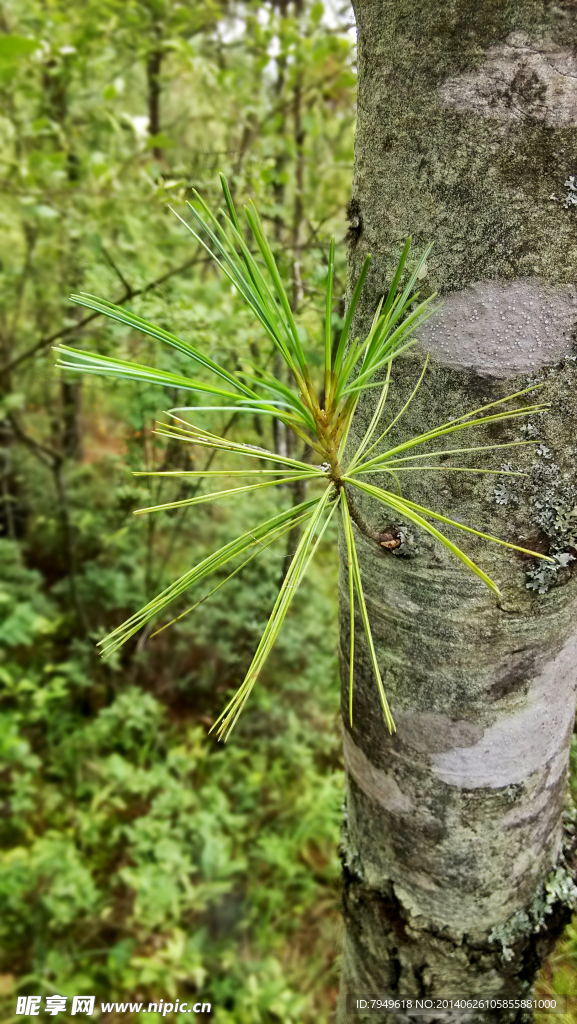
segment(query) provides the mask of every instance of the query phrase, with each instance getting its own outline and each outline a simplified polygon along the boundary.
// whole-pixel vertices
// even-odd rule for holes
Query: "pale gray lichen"
[[[567,191],[565,197],[560,198],[554,194],[549,195],[550,200],[558,202],[566,209],[577,206],[577,175],[569,175],[567,179],[564,183],[564,186]]]
[[[563,824],[563,843],[562,852],[556,865],[550,872],[544,882],[540,884],[531,903],[525,910],[516,912],[505,924],[496,927],[490,932],[489,940],[502,946],[502,962],[507,963],[515,957],[513,946],[518,940],[540,932],[546,927],[552,913],[560,906],[573,910],[577,910],[577,886],[575,882],[575,874],[569,866],[575,847],[575,828],[577,821],[577,810],[569,790],[566,791],[562,816]],[[573,737],[572,744],[577,745],[577,738]]]
[[[394,529],[401,542],[398,548],[390,550],[390,554],[394,557],[411,558],[419,554],[419,548],[414,534],[406,524],[402,522],[394,522]]]
[[[543,563],[527,571],[527,576],[529,580],[526,584],[527,589],[537,590],[539,593],[543,594],[547,592],[550,586],[556,582],[559,570],[567,568],[570,562],[575,560],[574,556],[566,552],[554,556],[557,564]]]
[[[562,813],[563,831],[563,852],[567,855],[571,853],[575,846],[575,837],[577,830],[577,810],[571,794],[568,787],[565,795],[564,802],[564,808]],[[572,757],[577,745],[577,738],[573,735],[571,744],[572,752]]]
[[[515,488],[517,482],[517,478],[508,476],[498,483],[494,491],[495,500],[497,504],[505,506],[518,503],[518,497],[516,493]],[[506,463],[501,466],[503,473],[510,473],[514,471],[512,464]]]
[[[540,562],[528,569],[526,587],[542,594],[546,593],[551,585],[559,581],[562,570],[567,570],[570,563],[576,559],[572,552],[577,549],[577,487],[574,482],[562,475],[559,465],[553,461],[550,450],[541,442],[537,450],[539,461],[534,464],[531,470],[529,500],[532,512],[532,519],[543,531],[549,542],[549,555],[555,558],[555,564]]]
[[[536,426],[532,422],[528,422],[521,426],[521,433],[525,434],[527,438],[533,439],[538,437],[539,432]],[[539,381],[533,382],[530,383],[542,383]]]
[[[500,943],[502,947],[502,953],[501,958],[504,963],[509,962],[514,956],[514,952],[512,948],[513,943],[525,935],[531,934],[531,921],[529,915],[524,911],[517,911],[509,920],[505,925],[497,926],[493,928],[489,936],[489,942]]]
[[[563,859],[550,873],[544,883],[540,885],[530,905],[526,910],[517,912],[503,925],[493,928],[489,936],[489,941],[502,944],[502,962],[506,963],[513,959],[515,953],[512,947],[521,938],[540,932],[548,923],[548,919],[556,907],[561,905],[573,910],[577,909],[577,888],[573,877]]]
[[[523,788],[522,784],[510,784],[504,791],[503,795],[509,802],[513,803],[517,801]]]
[[[496,503],[505,506],[508,504],[511,497],[511,494],[507,487],[506,483],[502,483],[497,485],[494,492]]]
[[[352,875],[358,879],[363,880],[364,876],[364,870],[359,851],[353,843],[351,839],[348,824],[348,813],[346,804],[342,804],[342,808],[343,816],[341,822],[341,833],[338,848],[339,857],[344,868]]]
[[[569,208],[572,206],[577,206],[577,187],[576,176],[570,175],[564,184],[564,185],[567,190],[567,194],[563,203],[564,208]]]

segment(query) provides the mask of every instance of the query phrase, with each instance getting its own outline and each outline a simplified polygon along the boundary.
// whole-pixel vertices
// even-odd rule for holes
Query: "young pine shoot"
[[[215,404],[203,409],[232,409],[261,417],[275,417],[294,432],[312,456],[310,462],[219,436],[173,414],[170,423],[159,424],[157,434],[199,447],[240,457],[240,469],[147,475],[241,478],[239,485],[140,510],[136,514],[178,508],[306,481],[311,496],[232,540],[193,567],[101,641],[103,654],[110,654],[162,613],[172,602],[201,581],[230,568],[224,579],[172,622],[187,614],[223,585],[263,550],[298,527],[301,535],[264,632],[244,680],[214,725],[219,738],[226,739],[235,725],[277,637],[296,592],[332,518],[340,516],[346,547],[351,627],[349,689],[349,715],[353,722],[354,626],[356,604],[362,622],[385,721],[390,732],[395,729],[375,651],[357,551],[356,530],[364,527],[355,503],[355,493],[364,492],[395,515],[427,532],[443,545],[498,596],[495,582],[434,523],[452,527],[538,558],[543,556],[479,531],[402,497],[400,483],[404,472],[437,472],[439,456],[491,450],[529,442],[461,447],[428,450],[430,443],[470,428],[523,416],[545,409],[544,404],[510,406],[514,400],[523,398],[531,388],[488,404],[387,448],[386,438],[414,398],[423,379],[427,364],[406,404],[385,430],[380,429],[389,391],[393,361],[415,342],[415,331],[435,311],[433,295],[420,302],[414,288],[431,248],[425,250],[410,273],[407,268],[411,239],[406,242],[387,295],[380,301],[366,339],[352,337],[352,324],[370,264],[368,255],[357,281],[336,347],[332,335],[334,239],[329,246],[323,369],[319,379],[307,360],[294,315],[274,256],[253,203],[243,210],[252,242],[248,245],[224,176],[220,176],[226,207],[215,216],[197,193],[195,205],[188,204],[193,223],[178,217],[197,242],[208,252],[248,306],[290,372],[291,386],[263,370],[231,372],[211,359],[199,349],[120,306],[87,294],[72,295],[73,301],[154,338],[190,358],[209,378],[205,380],[58,345],[58,366],[68,370],[168,386],[211,397]],[[379,390],[374,413],[360,444],[353,450],[347,444],[351,423],[362,395],[373,387]],[[391,490],[371,482],[374,475],[391,478]],[[454,466],[460,472],[490,472]]]

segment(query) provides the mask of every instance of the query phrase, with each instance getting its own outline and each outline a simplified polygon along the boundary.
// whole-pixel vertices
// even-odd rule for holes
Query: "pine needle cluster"
[[[404,472],[438,472],[438,457],[535,442],[426,449],[431,443],[473,427],[523,416],[545,408],[545,404],[510,406],[532,388],[498,400],[432,428],[404,442],[387,448],[387,437],[415,397],[426,371],[427,361],[409,399],[397,415],[382,429],[394,360],[416,342],[415,331],[435,311],[434,294],[421,301],[414,290],[431,248],[426,248],[409,274],[407,266],[412,240],[406,242],[387,295],[379,303],[365,340],[351,336],[354,318],[370,264],[367,256],[351,297],[338,343],[333,344],[332,327],[334,264],[334,239],[330,246],[326,294],[323,374],[317,374],[307,361],[299,330],[272,250],[254,204],[244,207],[248,233],[241,226],[226,180],[221,176],[225,208],[215,215],[197,194],[189,207],[194,223],[181,222],[207,251],[251,310],[290,372],[292,386],[263,370],[230,372],[194,346],[121,307],[87,294],[71,296],[75,302],[165,343],[208,372],[215,383],[65,346],[57,347],[58,365],[68,370],[168,386],[211,396],[219,404],[208,408],[230,408],[257,416],[277,418],[296,434],[313,456],[309,462],[219,436],[175,415],[157,428],[159,434],[189,444],[241,457],[245,465],[235,473],[244,480],[240,486],[203,493],[183,500],[137,511],[147,513],[249,494],[258,490],[306,481],[312,497],[279,513],[211,553],[123,623],[101,642],[104,655],[112,653],[190,588],[230,567],[231,571],[202,600],[222,586],[267,547],[298,527],[300,538],[269,619],[242,684],[214,724],[219,738],[226,739],[237,721],[277,637],[296,592],[333,517],[339,515],[345,537],[351,615],[349,709],[352,724],[354,685],[354,608],[358,606],[387,728],[392,732],[395,728],[378,664],[363,587],[355,533],[363,519],[356,513],[355,492],[366,493],[392,513],[435,537],[495,594],[500,594],[494,581],[438,527],[447,526],[540,558],[546,557],[472,528],[403,497],[401,483]],[[351,424],[362,395],[375,387],[378,391],[374,414],[358,446],[347,445]],[[231,478],[230,470],[208,470],[204,472],[163,474]],[[391,490],[370,482],[370,476],[391,477]],[[492,472],[442,464],[443,471]]]

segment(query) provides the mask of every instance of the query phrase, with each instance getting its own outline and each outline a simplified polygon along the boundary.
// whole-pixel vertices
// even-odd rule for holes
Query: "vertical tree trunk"
[[[161,130],[160,113],[161,84],[160,77],[164,54],[160,42],[160,34],[157,29],[156,33],[157,45],[148,55],[146,68],[147,82],[148,122],[148,133],[150,138],[154,138],[159,135]],[[152,148],[152,154],[156,160],[161,160],[163,156],[163,148],[155,144]]]
[[[348,723],[348,673],[343,673],[344,748],[347,771],[347,821],[343,840],[345,937],[338,1021],[365,1019],[350,1006],[356,996],[530,998],[536,972],[575,903],[571,843],[563,813],[577,679],[577,592],[572,571],[577,566],[576,395],[575,333],[577,296],[572,280],[577,262],[576,207],[569,175],[576,175],[577,107],[577,8],[567,0],[552,4],[538,0],[357,0],[359,92],[349,269],[354,280],[367,251],[374,257],[357,333],[365,332],[408,233],[417,249],[435,242],[422,291],[439,290],[445,305],[421,332],[419,346],[395,365],[392,413],[400,409],[411,391],[427,350],[432,361],[420,391],[395,430],[400,439],[543,380],[537,399],[551,402],[548,413],[467,432],[445,448],[538,439],[544,443],[476,455],[474,465],[501,469],[505,463],[528,474],[521,478],[421,472],[402,476],[404,495],[506,540],[560,556],[557,570],[461,534],[453,538],[501,585],[500,603],[441,547],[416,531],[404,529],[402,547],[389,554],[358,533],[359,556],[376,644],[397,727],[393,738],[385,730],[360,624],[357,631],[353,729]],[[531,1009],[518,1007],[442,1018],[490,1022],[530,1020]],[[344,662],[348,655],[348,586],[341,580]],[[389,525],[369,501],[360,511],[375,528]],[[357,415],[356,431],[361,437],[371,412],[368,402]],[[389,1021],[386,1011],[366,1015],[366,1021]],[[447,464],[470,465],[462,454]]]
[[[83,454],[82,433],[82,386],[80,381],[70,381],[62,378],[60,387],[61,395],[62,419],[61,442],[62,450],[65,457],[78,461],[82,459]]]

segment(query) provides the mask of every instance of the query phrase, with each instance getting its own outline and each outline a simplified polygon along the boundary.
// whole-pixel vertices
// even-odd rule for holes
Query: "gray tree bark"
[[[360,621],[357,625],[353,729],[348,723],[348,583],[343,569],[341,584],[344,749],[347,772],[346,820],[343,839],[345,941],[337,1021],[410,1020],[411,1014],[353,1010],[357,997],[530,999],[535,975],[575,904],[572,809],[567,805],[566,786],[577,682],[577,576],[577,489],[577,374],[575,357],[577,227],[577,5],[568,0],[356,0],[359,53],[359,95],[350,239],[350,275],[353,282],[368,251],[374,259],[356,331],[365,332],[409,233],[417,251],[435,242],[421,293],[439,290],[445,305],[419,334],[419,346],[396,363],[391,411],[399,410],[415,384],[426,350],[433,357],[420,391],[395,431],[401,439],[536,382],[546,382],[534,398],[552,403],[546,414],[465,432],[439,448],[538,439],[543,444],[452,458],[446,463],[521,470],[525,478],[422,472],[402,477],[406,497],[516,544],[561,556],[557,569],[464,535],[450,534],[499,584],[503,595],[499,602],[440,545],[405,524],[387,520],[369,499],[360,509],[376,530],[394,524],[405,538],[397,551],[387,552],[357,531],[361,567],[380,664],[398,730],[392,737],[386,732]],[[531,1019],[530,1008],[514,1008],[428,1018],[432,1020],[521,1021]],[[357,415],[355,431],[360,440],[372,413],[368,400]]]

